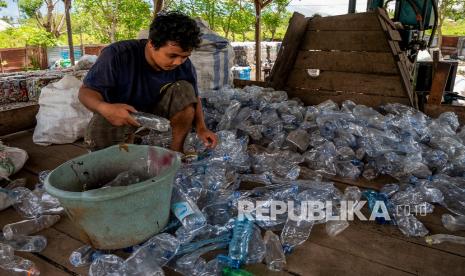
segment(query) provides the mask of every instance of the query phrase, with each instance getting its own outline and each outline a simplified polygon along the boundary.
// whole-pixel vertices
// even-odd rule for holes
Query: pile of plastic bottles
[[[281,212],[272,220],[255,220],[238,216],[239,202],[250,202],[253,207],[250,214],[255,217],[261,208],[268,208],[278,201],[294,203],[296,211],[306,202],[333,202],[326,212],[337,216],[343,209],[342,203],[349,201],[355,203],[366,200],[370,209],[376,211],[377,202],[384,202],[391,220],[376,215],[376,221],[381,224],[394,224],[407,236],[427,236],[428,230],[415,216],[419,213],[432,213],[435,205],[442,205],[452,213],[443,215],[443,225],[450,231],[465,230],[465,130],[460,130],[457,118],[454,113],[444,113],[438,119],[433,119],[414,109],[398,104],[387,104],[378,110],[348,101],[339,106],[330,100],[315,106],[305,106],[299,99],[288,99],[287,92],[252,86],[241,89],[226,88],[202,94],[206,124],[218,134],[219,144],[214,150],[207,150],[194,133],[189,134],[184,145],[185,160],[175,179],[171,203],[172,218],[164,230],[144,243],[130,248],[131,254],[126,258],[84,246],[71,253],[70,262],[76,266],[90,266],[89,275],[163,275],[163,266],[185,275],[250,275],[242,266],[264,262],[270,270],[283,270],[286,265],[286,256],[310,237],[314,225],[324,223],[329,236],[336,236],[350,226],[347,220],[330,220],[326,217],[311,219],[297,215],[297,220],[287,212]],[[389,175],[398,180],[377,191],[348,187],[342,192],[329,180],[333,177],[374,179],[380,175]],[[170,133],[153,131],[142,141],[147,144],[169,146]],[[464,242],[455,236],[433,235],[426,238],[431,244],[447,241]],[[248,182],[262,185],[253,189],[243,190]],[[209,252],[215,258],[206,260],[203,255]],[[132,175],[126,174],[119,177],[126,179]]]
[[[274,201],[292,201],[297,205],[306,201],[332,201],[333,206],[330,212],[337,215],[342,201],[358,202],[365,199],[370,209],[374,209],[377,201],[384,202],[392,220],[376,217],[378,223],[395,224],[406,236],[424,236],[428,234],[426,227],[416,218],[415,214],[433,212],[435,204],[443,205],[456,216],[445,214],[442,221],[447,229],[465,229],[465,130],[457,132],[460,126],[454,113],[445,113],[435,120],[412,108],[397,104],[389,104],[377,110],[347,101],[340,107],[330,100],[316,106],[304,106],[299,99],[289,99],[284,91],[252,86],[241,89],[228,88],[203,94],[205,119],[209,128],[216,131],[220,141],[216,149],[208,151],[194,134],[189,135],[184,146],[185,153],[191,153],[176,177],[172,199],[172,211],[174,218],[164,231],[140,246],[126,259],[85,248],[74,254],[76,264],[90,264],[90,275],[102,275],[106,273],[162,275],[164,265],[184,275],[251,275],[240,269],[243,265],[265,262],[270,270],[283,270],[286,264],[286,256],[308,239],[315,224],[326,223],[326,232],[331,236],[337,235],[350,225],[346,220],[306,219],[290,219],[287,212],[280,214],[273,220],[238,219],[238,201],[249,201],[253,203],[252,215],[261,207],[270,207]],[[389,175],[397,179],[397,183],[387,184],[379,191],[368,190],[362,191],[356,187],[349,187],[342,193],[333,183],[324,180],[335,176],[355,179],[361,177],[371,180],[380,175]],[[149,144],[167,146],[170,140],[170,133],[153,132],[142,140]],[[456,238],[435,235],[426,237],[430,243],[449,241],[464,242]],[[241,183],[249,182],[263,184],[251,190],[240,190]],[[201,256],[210,251],[215,251],[216,257],[207,261]]]
[[[26,179],[23,178],[12,181],[5,187],[0,189],[0,211],[12,206],[25,220],[4,225],[3,230],[0,236],[0,268],[12,273],[20,273],[30,275],[39,275],[40,272],[32,261],[23,258],[19,256],[14,255],[14,251],[31,252],[40,252],[44,250],[47,245],[47,239],[41,235],[30,236],[33,234],[50,227],[59,221],[61,213],[64,211],[57,199],[46,193],[43,187],[43,181],[49,172],[45,171],[39,174],[39,182],[33,191],[25,187]]]

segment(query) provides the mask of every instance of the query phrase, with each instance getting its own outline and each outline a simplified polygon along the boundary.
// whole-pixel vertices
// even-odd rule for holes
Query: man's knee
[[[187,125],[187,124],[191,125],[194,119],[195,115],[195,108],[193,104],[187,105],[184,109],[173,115],[170,119],[171,123],[173,126],[181,124],[183,125]]]
[[[166,118],[171,119],[175,115],[183,111],[190,106],[197,103],[198,100],[193,85],[187,81],[183,80],[180,80],[173,83],[162,92],[162,98],[158,105],[156,106],[155,110],[155,114],[162,116]]]
[[[134,137],[134,133],[137,128],[130,126],[123,126],[117,127],[110,124],[104,117],[99,114],[95,113],[88,125],[86,131],[84,141],[86,146],[90,151],[94,151],[102,149],[116,144],[123,143],[133,143]]]

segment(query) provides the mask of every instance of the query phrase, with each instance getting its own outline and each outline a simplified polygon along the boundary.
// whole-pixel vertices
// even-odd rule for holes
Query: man
[[[85,141],[91,150],[96,150],[120,143],[132,143],[135,131],[139,124],[130,114],[137,111],[149,112],[169,119],[172,127],[172,142],[170,148],[175,151],[182,152],[184,141],[194,123],[197,134],[207,147],[214,148],[217,143],[217,136],[207,128],[204,121],[201,102],[198,93],[195,68],[189,59],[191,53],[200,43],[200,31],[194,20],[178,12],[170,12],[157,16],[151,23],[148,40],[133,40],[116,42],[103,49],[97,61],[88,73],[79,92],[79,100],[95,114],[88,125]]]

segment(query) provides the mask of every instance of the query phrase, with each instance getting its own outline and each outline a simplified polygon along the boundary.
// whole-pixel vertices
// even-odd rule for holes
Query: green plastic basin
[[[172,187],[175,175],[180,166],[180,159],[176,153],[163,148],[139,145],[118,145],[87,154],[68,161],[51,172],[45,180],[45,190],[59,200],[71,220],[80,231],[82,239],[97,249],[118,249],[141,243],[156,234],[166,226],[169,216]],[[122,187],[113,187],[101,189],[93,189],[106,183],[119,173],[131,169],[146,169],[147,165],[146,157],[149,152],[156,161],[158,172],[156,176],[139,183]]]

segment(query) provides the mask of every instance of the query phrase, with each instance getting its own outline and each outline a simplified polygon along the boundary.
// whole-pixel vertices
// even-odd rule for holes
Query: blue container
[[[61,51],[60,55],[62,59],[69,59],[70,55],[69,54],[69,49],[65,49]],[[79,49],[74,49],[74,56],[76,61],[80,59],[82,56],[82,51]]]
[[[251,68],[249,67],[242,69],[239,71],[239,79],[246,80],[250,80],[250,76]]]

